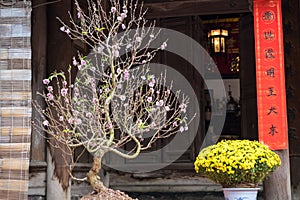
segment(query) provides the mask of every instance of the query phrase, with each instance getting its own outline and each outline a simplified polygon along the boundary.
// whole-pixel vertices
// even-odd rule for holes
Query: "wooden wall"
[[[31,107],[31,47],[30,43],[31,29],[31,11],[30,2],[26,1],[18,2],[16,3],[1,3],[0,6],[0,199],[27,199],[30,140],[31,128],[30,129]]]
[[[300,103],[299,105],[300,93],[299,79],[300,73],[300,62],[299,58],[300,54],[300,26],[299,22],[300,16],[300,2],[297,0],[284,0],[282,5],[283,7],[283,23],[285,55],[286,88],[287,96],[288,118],[289,147],[290,153],[291,180],[292,184],[293,194],[293,199],[300,199],[300,173],[299,169],[300,165],[300,147],[299,149],[300,141],[300,122],[299,124],[300,116]]]

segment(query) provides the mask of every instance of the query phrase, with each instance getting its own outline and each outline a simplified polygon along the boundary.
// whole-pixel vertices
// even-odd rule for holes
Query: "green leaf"
[[[49,79],[51,82],[53,78],[58,78],[56,77],[61,76],[65,81],[66,79],[66,78],[64,74],[64,72],[57,73],[55,70],[53,73],[51,73],[48,79]]]
[[[74,131],[69,129],[65,129],[64,128],[63,133],[74,133]]]
[[[81,136],[81,133],[75,133],[75,137],[77,138]]]
[[[147,127],[145,123],[143,122],[139,124],[138,127],[139,129],[143,129]]]
[[[105,28],[103,27],[100,28],[96,27],[95,26],[95,30],[99,32],[105,30]]]

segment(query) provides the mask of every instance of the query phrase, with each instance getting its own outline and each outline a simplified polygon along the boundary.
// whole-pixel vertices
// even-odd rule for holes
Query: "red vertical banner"
[[[282,29],[282,21],[281,0],[254,0],[253,4],[255,37],[256,71],[257,93],[258,121],[259,140],[270,147],[273,150],[285,149],[288,147],[287,126],[286,98],[285,83],[284,60],[283,34]]]

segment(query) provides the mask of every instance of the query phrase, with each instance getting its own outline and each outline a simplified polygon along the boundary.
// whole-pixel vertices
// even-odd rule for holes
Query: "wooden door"
[[[111,167],[116,166],[117,169],[121,169],[122,164],[127,171],[131,168],[138,172],[139,166],[144,168],[154,166],[155,168],[158,166],[167,166],[166,164],[175,161],[175,162],[167,167],[171,168],[175,168],[187,169],[185,168],[193,169],[193,163],[195,159],[196,151],[200,145],[201,139],[204,133],[204,120],[202,120],[201,124],[196,126],[192,124],[186,133],[180,133],[174,137],[157,141],[155,145],[152,147],[151,151],[155,151],[164,147],[160,154],[142,154],[135,159],[131,160],[126,160],[119,157],[115,157],[111,153],[107,161]],[[203,108],[199,108],[199,105],[205,105],[202,102],[204,91],[204,83],[199,73],[183,58],[170,52],[164,51],[156,58],[156,62],[169,66],[176,70],[189,82],[197,96],[193,99],[190,100],[190,109],[195,110],[201,110],[201,112],[197,113],[198,119],[203,112]],[[171,29],[185,34],[193,38],[198,41],[200,41],[201,35],[201,22],[199,17],[194,17],[189,17],[164,18],[157,20],[157,26],[159,27]],[[180,43],[180,48],[184,48],[185,51],[192,51],[191,46],[183,42],[181,45],[180,41],[168,41],[168,43],[173,44],[177,42]],[[171,141],[176,148],[173,148],[167,145]],[[182,155],[178,158],[179,153]],[[197,131],[194,127],[198,127]],[[197,135],[195,139],[195,134]]]
[[[168,162],[174,160],[174,158],[178,153],[182,153],[181,157],[174,162],[177,163],[192,163],[195,159],[196,152],[202,141],[204,132],[204,123],[203,119],[197,131],[195,124],[191,124],[190,129],[185,135],[176,136],[175,140],[176,148],[166,148],[163,154],[162,159],[163,162]],[[193,88],[197,96],[197,99],[191,99],[190,106],[193,111],[199,109],[201,112],[196,114],[200,117],[200,113],[203,113],[203,108],[197,108],[197,106],[204,105],[203,100],[204,87],[202,78],[192,65],[188,63],[185,59],[178,56],[172,53],[165,51],[162,56],[161,63],[171,67],[178,71],[183,76],[187,79]],[[182,33],[192,38],[198,42],[201,42],[202,35],[202,27],[200,18],[197,16],[191,16],[187,17],[179,17],[160,19],[160,27],[171,29]],[[186,51],[191,52],[188,59],[195,59],[192,57],[198,54],[193,51],[191,44],[183,43],[181,44],[178,40],[178,48],[182,48]],[[172,138],[163,140],[163,144],[168,143]],[[195,132],[199,132],[195,139]],[[192,144],[187,150],[186,147],[190,144]],[[174,43],[177,41],[169,41]]]
[[[240,66],[241,106],[241,127],[242,131],[241,136],[242,138],[251,139],[258,139],[257,114],[256,88],[256,81],[255,60],[254,37],[254,30],[253,17],[252,13],[241,16],[239,25],[240,33],[239,39],[240,43],[240,57],[241,61]]]

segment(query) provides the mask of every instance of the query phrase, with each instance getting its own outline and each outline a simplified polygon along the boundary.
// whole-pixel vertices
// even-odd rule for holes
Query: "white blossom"
[[[152,87],[150,88],[154,87],[154,83],[152,82],[151,81],[148,85],[150,86],[148,87]]]
[[[66,95],[68,91],[68,89],[66,88],[62,88],[61,90],[61,94],[62,96],[66,96]]]
[[[110,123],[107,123],[107,126],[110,130],[113,126],[113,125],[110,121]]]
[[[142,38],[140,37],[136,37],[136,42],[140,43],[142,40]]]
[[[55,100],[54,99],[54,97],[52,93],[47,93],[47,97],[49,101]]]
[[[162,42],[164,43],[161,45],[161,50],[163,50],[167,47],[167,43],[166,42]]]
[[[132,47],[132,43],[131,45],[130,43],[126,45],[126,49],[130,49]]]
[[[183,113],[187,113],[186,112],[187,105],[183,103],[179,106],[179,107]]]
[[[178,125],[176,120],[175,122],[173,122],[172,126],[175,127]]]
[[[64,32],[66,31],[65,27],[63,26],[59,28],[61,29],[60,30]]]
[[[49,126],[49,121],[47,120],[45,120],[42,122],[43,126]]]
[[[121,16],[122,20],[126,18],[127,17],[126,13],[121,13]]]
[[[160,107],[164,105],[164,101],[162,100],[160,100],[156,102],[156,106],[159,106]]]
[[[126,100],[126,96],[125,95],[121,95],[120,97],[121,101],[125,101]]]
[[[93,114],[92,116],[92,113],[88,112],[87,114],[86,112],[86,117],[88,118],[92,118]]]
[[[117,73],[118,74],[119,74],[123,71],[119,68],[118,67],[116,71]]]
[[[43,84],[47,85],[48,84],[50,83],[50,80],[48,79],[43,79]]]
[[[170,94],[170,90],[168,88],[165,92],[166,95],[169,95]]]
[[[52,86],[48,86],[47,89],[50,93],[51,92],[53,91],[53,87]]]
[[[82,122],[82,120],[78,118],[77,118],[75,122],[76,125],[80,125]]]
[[[117,19],[120,23],[123,19],[121,16],[118,16]]]
[[[129,79],[130,74],[129,74],[128,70],[124,70],[124,78],[125,80]]]
[[[114,13],[117,11],[116,7],[111,7],[111,12]]]
[[[74,122],[74,118],[72,117],[71,116],[68,120],[69,125],[70,124],[73,124]]]
[[[84,66],[88,63],[83,59],[81,59],[80,61],[82,66]]]
[[[68,28],[65,32],[68,34],[70,34],[70,30]]]
[[[73,57],[73,62],[71,63],[75,66],[79,65],[78,64],[77,59],[76,61],[75,57]]]
[[[147,102],[152,102],[152,97],[150,96],[151,97],[147,97]]]
[[[180,132],[184,132],[185,128],[184,130],[184,127],[180,126],[179,130]]]

